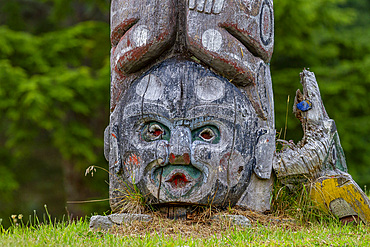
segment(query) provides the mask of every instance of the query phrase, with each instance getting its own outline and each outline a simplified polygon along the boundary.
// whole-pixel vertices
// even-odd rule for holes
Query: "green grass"
[[[41,223],[35,214],[27,220],[32,223],[23,224],[23,215],[11,215],[12,227],[5,229],[0,225],[0,246],[175,246],[290,246],[370,246],[370,228],[362,224],[356,225],[342,225],[338,219],[326,212],[321,211],[313,205],[306,187],[292,192],[277,182],[274,187],[272,202],[272,213],[268,215],[259,214],[249,211],[241,211],[237,209],[229,209],[225,212],[219,212],[214,208],[215,213],[210,208],[191,221],[175,221],[155,216],[151,223],[138,222],[115,229],[110,232],[98,231],[89,229],[89,222],[88,218],[77,221],[66,220],[58,222],[53,221],[45,205],[46,213]],[[233,227],[222,222],[218,223],[211,221],[209,216],[214,213],[239,214],[244,215],[252,220],[252,226],[244,228]],[[203,218],[204,214],[209,217]]]
[[[149,233],[143,236],[129,236],[117,235],[105,232],[95,231],[89,230],[88,221],[84,220],[69,223],[43,224],[29,227],[21,226],[14,226],[6,230],[2,229],[0,236],[0,245],[3,246],[370,246],[370,240],[369,228],[363,225],[355,226],[342,226],[335,222],[324,224],[317,224],[309,226],[301,227],[295,230],[291,228],[272,226],[267,226],[257,225],[252,227],[241,229],[232,229],[223,233],[222,235],[212,235],[206,238],[199,238],[189,237],[186,239],[180,236],[163,236],[159,233]]]

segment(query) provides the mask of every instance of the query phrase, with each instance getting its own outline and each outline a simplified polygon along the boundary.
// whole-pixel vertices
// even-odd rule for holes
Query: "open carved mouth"
[[[167,180],[164,182],[170,183],[173,188],[182,188],[186,186],[186,184],[190,183],[191,182],[187,179],[186,175],[180,172],[181,173],[176,173],[170,177],[171,178]]]
[[[202,173],[200,170],[191,165],[167,165],[163,167],[156,168],[154,172],[154,179],[157,183],[157,185],[161,187],[165,190],[166,194],[170,196],[170,198],[178,198],[187,195],[195,186],[199,184],[203,178]]]

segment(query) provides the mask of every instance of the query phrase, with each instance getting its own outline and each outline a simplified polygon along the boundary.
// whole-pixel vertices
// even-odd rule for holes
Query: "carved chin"
[[[187,199],[191,198],[193,193],[198,194],[195,192],[204,182],[204,176],[202,171],[190,164],[188,165],[168,165],[161,167],[157,167],[152,170],[152,179],[155,184],[160,188],[160,193],[164,193],[160,195],[161,200],[176,202],[187,201]]]

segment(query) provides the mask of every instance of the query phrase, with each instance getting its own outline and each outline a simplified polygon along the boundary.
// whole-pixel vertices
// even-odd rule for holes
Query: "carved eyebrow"
[[[160,116],[162,115],[161,112],[170,112],[170,110],[166,108],[165,104],[160,104],[156,102],[155,103],[149,102],[144,102],[145,107],[143,110],[141,100],[138,101],[130,102],[123,107],[123,117],[127,117],[139,115],[152,115],[154,114]],[[153,107],[154,108],[156,113],[153,113],[154,109],[151,113],[150,109],[153,109],[148,107],[148,105]]]
[[[262,59],[263,61],[268,62],[269,58],[269,54],[261,49],[257,49],[258,45],[258,41],[248,35],[248,31],[239,28],[234,25],[231,25],[227,23],[220,23],[219,26],[223,28],[234,37],[241,43],[242,43],[245,48],[254,56]]]
[[[186,115],[185,117],[188,118],[192,116],[197,115],[199,115],[199,112],[204,112],[204,110],[206,107],[208,111],[209,109],[209,112],[214,112],[213,116],[219,116],[221,111],[224,113],[221,115],[229,116],[225,113],[227,112],[231,114],[229,115],[234,115],[235,108],[234,105],[230,105],[214,104],[208,104],[206,105],[197,105],[192,107],[187,110]],[[198,116],[200,117],[192,117],[194,118],[198,118],[203,116]],[[230,118],[233,119],[233,117]],[[224,119],[227,120],[227,118]]]
[[[126,19],[115,27],[112,31],[111,34],[111,45],[115,47],[119,42],[120,40],[128,30],[136,24],[139,20],[138,18],[129,18],[131,19]]]

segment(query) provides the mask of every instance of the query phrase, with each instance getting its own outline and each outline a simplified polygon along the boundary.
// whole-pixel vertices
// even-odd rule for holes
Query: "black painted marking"
[[[270,4],[267,0],[265,0],[262,5],[260,15],[260,38],[263,44],[266,46],[270,44],[272,40],[273,24],[273,15],[272,10]],[[264,39],[263,34],[263,14],[265,6],[268,9],[270,15],[269,22],[270,33],[269,31],[269,37],[266,39]]]

